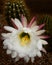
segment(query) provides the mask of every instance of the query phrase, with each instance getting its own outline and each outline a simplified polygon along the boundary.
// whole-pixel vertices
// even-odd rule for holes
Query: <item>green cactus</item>
[[[8,1],[5,6],[5,13],[6,19],[9,25],[11,25],[10,20],[11,22],[11,18],[18,18],[20,21],[21,14],[22,14],[28,19],[29,16],[26,8],[22,1],[18,2],[12,2],[12,3],[9,1]]]
[[[44,15],[41,19],[40,17],[39,24],[45,23],[44,29],[46,29],[46,34],[48,34],[52,35],[52,17],[51,17],[48,15]]]

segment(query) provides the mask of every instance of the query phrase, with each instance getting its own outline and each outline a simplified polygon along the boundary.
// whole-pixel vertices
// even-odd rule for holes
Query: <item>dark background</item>
[[[27,5],[30,9],[32,12],[33,13],[43,13],[52,14],[52,0],[25,0],[25,1]]]
[[[33,13],[43,13],[52,14],[52,0],[24,0],[27,6],[32,12]],[[3,13],[4,5],[7,0],[0,0],[0,13]]]

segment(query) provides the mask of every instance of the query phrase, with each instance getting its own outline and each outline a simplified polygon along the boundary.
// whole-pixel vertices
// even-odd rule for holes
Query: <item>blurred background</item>
[[[25,2],[27,6],[31,11],[34,15],[34,12],[36,14],[37,13],[41,14],[42,13],[48,14],[52,14],[52,0],[24,0],[22,1],[26,1]],[[3,13],[4,5],[6,2],[7,1],[9,0],[7,0],[0,0],[0,13]],[[19,1],[17,0],[10,0],[11,1],[15,2],[13,1]]]

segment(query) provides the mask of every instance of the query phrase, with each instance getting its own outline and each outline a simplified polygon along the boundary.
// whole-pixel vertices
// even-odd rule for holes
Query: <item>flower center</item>
[[[20,35],[20,37],[21,45],[24,46],[28,44],[29,44],[30,40],[30,35],[28,33],[22,32]]]

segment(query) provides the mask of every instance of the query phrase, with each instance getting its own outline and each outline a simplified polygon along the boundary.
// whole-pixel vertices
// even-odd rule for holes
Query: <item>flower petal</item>
[[[43,47],[42,50],[42,51],[46,53],[46,51]]]
[[[16,19],[11,19],[14,24],[20,29],[23,27],[21,23],[18,19],[14,18]]]
[[[14,20],[15,19],[11,18],[11,23],[15,29],[19,29],[18,28],[14,22]]]
[[[48,42],[44,40],[42,40],[42,44],[44,45],[48,44]]]
[[[30,29],[34,32],[38,30],[39,28],[39,26],[35,26]]]
[[[40,43],[44,45],[48,44],[48,42],[44,40],[39,40],[39,44]]]
[[[25,59],[24,60],[27,62],[29,61],[29,57],[27,56],[23,58]]]
[[[21,17],[21,21],[24,27],[27,27],[27,21],[26,17],[22,15]]]
[[[37,47],[40,51],[42,48],[42,42],[41,44],[40,39],[37,44]]]
[[[41,24],[39,27],[39,29],[43,28],[45,25],[46,24]]]
[[[32,57],[31,60],[32,64],[34,61],[34,57]]]
[[[40,35],[44,33],[46,31],[44,30],[40,30],[35,33],[36,35]]]
[[[28,27],[32,27],[31,26],[34,21],[35,23],[36,17],[33,17],[28,26]]]
[[[2,35],[1,33],[2,37],[6,38],[10,37],[11,33],[2,33]]]
[[[41,35],[43,36],[37,36],[42,39],[46,39],[50,37],[49,36],[45,36]]]
[[[17,52],[13,51],[11,55],[13,59],[14,58],[17,57]]]
[[[37,22],[36,24],[36,21],[34,21],[31,26],[31,28],[35,26],[36,26]]]
[[[18,56],[15,58],[15,62],[19,60],[20,58]]]
[[[18,31],[12,27],[8,26],[4,26],[4,29],[8,31],[13,32]]]
[[[7,49],[6,53],[9,54],[11,54],[12,51],[8,49]]]
[[[39,57],[43,56],[42,55],[40,51],[37,51],[37,56]]]

